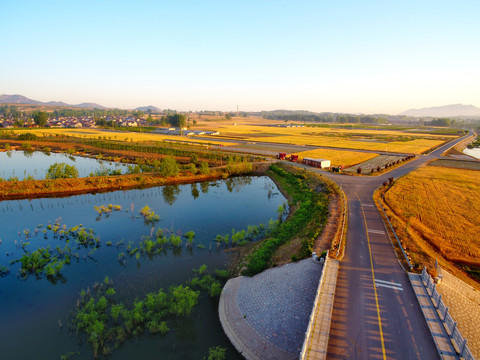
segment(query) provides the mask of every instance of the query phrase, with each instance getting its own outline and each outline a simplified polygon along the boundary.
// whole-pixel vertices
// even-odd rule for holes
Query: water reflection
[[[192,185],[191,183],[191,193],[193,198],[196,199],[199,197],[199,192],[197,187],[197,183],[193,183]]]
[[[79,172],[79,177],[85,177],[94,174],[98,171],[107,172],[119,169],[121,173],[125,173],[127,169],[127,165],[119,163],[107,162],[85,157],[79,157],[68,154],[53,153],[42,151],[33,151],[25,150],[23,151],[14,151],[0,152],[0,177],[7,179],[15,175],[15,171],[18,175],[23,173],[32,175],[34,179],[45,179],[46,173],[49,167],[55,163],[65,163],[75,166]]]
[[[163,187],[162,192],[164,200],[170,205],[173,205],[181,191],[178,185],[168,185]]]
[[[80,290],[90,287],[108,275],[115,284],[116,296],[130,303],[152,291],[183,283],[192,277],[192,269],[206,263],[209,269],[224,268],[228,259],[222,248],[217,249],[214,239],[217,234],[229,234],[232,228],[245,229],[251,224],[268,223],[269,219],[277,217],[276,210],[285,200],[278,192],[270,179],[264,177],[238,178],[222,180],[203,183],[85,195],[62,198],[49,198],[0,202],[1,223],[0,266],[9,267],[10,273],[0,279],[0,337],[2,345],[2,359],[54,359],[70,351],[82,353],[76,359],[92,359],[92,350],[88,344],[78,344],[76,337],[59,328],[58,319],[67,324],[66,318],[73,310]],[[206,355],[209,347],[221,345],[228,348],[227,359],[240,359],[221,329],[217,312],[218,300],[204,296],[192,316],[171,324],[172,331],[165,336],[142,336],[128,341],[110,357],[119,360],[138,358],[198,359]],[[22,244],[29,242],[24,249],[30,252],[50,246],[52,255],[58,245],[62,252],[66,245],[66,238],[54,237],[48,229],[46,239],[42,230],[55,223],[67,224],[67,230],[79,224],[93,229],[101,244],[93,253],[92,248],[77,250],[73,241],[69,240],[72,253],[79,254],[57,274],[49,279],[43,274],[37,281],[33,275],[21,281],[17,276],[21,263],[9,264],[13,260],[17,260],[25,254]],[[142,254],[137,260],[135,254],[142,250],[141,243],[147,236],[156,240],[159,229],[167,236],[174,234],[180,236],[190,230],[195,232],[195,241],[188,248],[186,238],[182,236],[182,245],[175,248],[169,246],[154,254]],[[154,224],[146,223],[139,212],[147,203],[161,218]],[[108,206],[109,204],[122,206],[120,210],[99,215],[94,206]],[[28,346],[21,346],[18,341],[28,339]],[[141,249],[130,255],[135,248]],[[268,197],[269,188],[272,194]]]

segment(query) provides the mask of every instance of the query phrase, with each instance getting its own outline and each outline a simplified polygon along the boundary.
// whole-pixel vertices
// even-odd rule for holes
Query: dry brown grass
[[[397,180],[393,187],[385,193],[385,202],[400,220],[401,226],[397,226],[397,229],[427,242],[446,259],[454,263],[480,266],[480,192],[479,171],[446,168],[434,166],[425,166]]]

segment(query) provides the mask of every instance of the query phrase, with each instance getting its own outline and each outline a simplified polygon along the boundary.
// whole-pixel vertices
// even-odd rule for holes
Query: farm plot
[[[251,141],[299,145],[305,145],[319,147],[326,147],[364,150],[383,151],[420,154],[440,145],[452,137],[425,134],[422,136],[414,136],[405,132],[397,131],[386,131],[385,135],[379,131],[355,130],[341,131],[323,128],[305,127],[294,127],[290,128],[243,125],[219,126],[221,137]]]
[[[369,174],[373,171],[378,171],[385,168],[387,166],[393,165],[405,158],[405,157],[401,156],[391,155],[378,155],[361,163],[344,170],[346,172],[353,173],[357,173],[360,167],[362,174]]]
[[[434,166],[445,167],[461,169],[478,170],[480,170],[480,162],[476,161],[467,161],[455,160],[439,159],[429,163],[430,166]]]
[[[16,135],[28,132],[40,137],[44,136],[61,135],[77,137],[78,138],[86,138],[95,139],[102,138],[110,140],[115,140],[129,142],[141,142],[145,143],[152,142],[171,142],[186,143],[194,145],[206,145],[214,143],[216,145],[232,145],[232,142],[223,142],[220,140],[202,140],[184,136],[174,135],[168,135],[153,133],[144,133],[124,131],[110,131],[99,129],[52,128],[54,129],[39,129],[15,130]]]
[[[342,165],[345,167],[349,167],[363,162],[376,157],[378,154],[373,153],[361,152],[347,151],[327,149],[316,149],[307,151],[292,153],[299,156],[299,161],[306,157],[311,158],[318,158],[330,160],[332,166],[337,166]]]
[[[421,236],[416,238],[426,239],[445,259],[458,264],[480,266],[480,239],[478,235],[480,231],[480,192],[479,171],[470,170],[445,168],[436,166],[428,166],[420,168],[396,181],[393,187],[385,193],[385,201],[388,206],[402,221],[407,226],[398,230],[404,233],[415,232]]]

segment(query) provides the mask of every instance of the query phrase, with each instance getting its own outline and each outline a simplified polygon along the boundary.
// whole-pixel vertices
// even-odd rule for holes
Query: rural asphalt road
[[[346,195],[348,203],[348,227],[345,258],[341,261],[337,283],[327,359],[431,359],[440,358],[406,273],[400,265],[396,257],[379,213],[372,200],[373,192],[390,177],[398,178],[439,156],[450,147],[464,138],[460,138],[436,150],[428,155],[422,155],[400,167],[378,176],[359,177],[334,174],[306,167],[308,169],[329,177],[342,187]]]

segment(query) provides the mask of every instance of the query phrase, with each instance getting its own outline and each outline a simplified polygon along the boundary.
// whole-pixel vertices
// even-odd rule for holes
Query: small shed
[[[323,169],[326,168],[330,168],[331,164],[331,160],[321,159],[307,158],[303,158],[303,159],[302,163],[306,165],[315,167]]]

